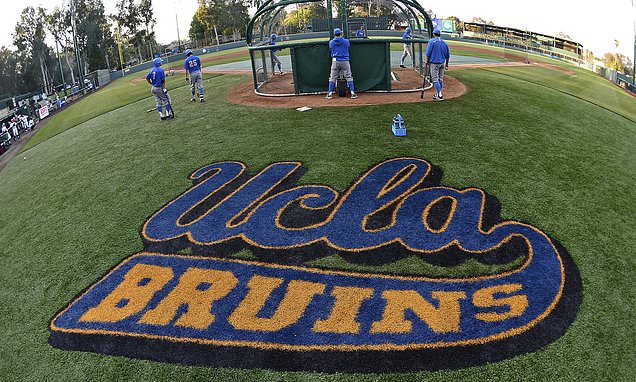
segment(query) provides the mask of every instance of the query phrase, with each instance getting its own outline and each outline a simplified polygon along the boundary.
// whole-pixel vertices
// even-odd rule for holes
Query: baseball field
[[[568,64],[531,56],[532,65],[452,67],[448,75],[465,86],[466,94],[441,102],[420,102],[418,93],[412,93],[413,102],[367,105],[335,96],[333,107],[323,104],[303,113],[285,105],[285,98],[276,99],[277,108],[233,103],[226,96],[252,77],[213,69],[215,65],[239,64],[249,58],[244,50],[204,55],[206,103],[190,103],[189,87],[180,72],[166,81],[176,110],[175,120],[160,121],[156,112],[147,113],[155,104],[141,73],[120,78],[50,118],[0,174],[0,379],[10,381],[171,381],[175,380],[282,381],[402,381],[419,380],[630,381],[636,374],[636,288],[633,281],[636,270],[636,98],[593,73]],[[528,351],[490,358],[473,366],[470,360],[412,370],[387,363],[367,374],[359,363],[351,369],[294,365],[287,367],[275,357],[293,359],[295,350],[271,354],[247,347],[241,359],[201,365],[184,355],[183,361],[159,362],[162,346],[148,347],[143,355],[131,350],[61,345],[50,340],[53,318],[132,254],[153,249],[140,236],[141,228],[155,212],[193,186],[190,174],[206,165],[228,161],[243,162],[252,176],[275,162],[300,162],[305,170],[297,185],[326,185],[342,193],[371,168],[393,158],[419,158],[438,168],[439,184],[457,190],[477,188],[498,200],[501,220],[523,222],[538,228],[566,250],[575,287],[563,323],[553,323],[564,331]],[[442,261],[411,253],[371,261],[333,250],[312,256],[261,253],[246,245],[222,254],[243,264],[267,263],[359,275],[443,278],[480,277],[502,274],[520,266],[525,256],[512,256],[505,261],[482,261],[478,256]],[[454,44],[450,47],[465,56],[508,62],[500,50]],[[399,113],[405,118],[407,137],[394,137],[390,129],[393,116]],[[174,252],[193,257],[210,254],[195,246],[174,248]],[[96,343],[95,333],[78,340]],[[323,362],[339,362],[337,351]],[[399,187],[399,180],[381,192]],[[136,342],[124,342],[121,347],[134,347]],[[391,354],[399,366],[399,351]],[[413,312],[405,315],[416,323]],[[365,102],[364,92],[356,101]]]

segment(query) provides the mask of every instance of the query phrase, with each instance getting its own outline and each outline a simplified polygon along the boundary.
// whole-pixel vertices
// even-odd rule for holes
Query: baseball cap
[[[433,34],[433,35],[440,36],[441,34],[440,30],[438,29],[434,29]]]
[[[342,34],[342,30],[339,28],[335,28],[333,32],[334,34],[334,35],[338,36]]]
[[[162,62],[161,58],[155,58],[153,61],[154,66],[161,66]]]

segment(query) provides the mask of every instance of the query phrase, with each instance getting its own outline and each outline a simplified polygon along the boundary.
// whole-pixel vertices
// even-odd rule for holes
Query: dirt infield
[[[277,108],[294,108],[306,106],[313,107],[374,105],[385,104],[428,102],[432,101],[433,90],[426,90],[424,99],[420,99],[420,92],[396,93],[360,93],[358,99],[352,99],[335,95],[333,99],[329,100],[323,95],[313,95],[277,97],[260,96],[254,93],[253,83],[249,81],[240,84],[230,89],[227,94],[227,98],[233,103],[237,104],[255,106]],[[394,89],[411,89],[421,86],[421,77],[414,70],[395,71],[400,81],[394,81],[392,85]],[[293,78],[291,74],[275,76],[273,80],[260,89],[265,92],[293,93]],[[465,85],[458,80],[450,76],[446,76],[444,84],[444,99],[450,99],[459,97],[466,93],[467,89]]]

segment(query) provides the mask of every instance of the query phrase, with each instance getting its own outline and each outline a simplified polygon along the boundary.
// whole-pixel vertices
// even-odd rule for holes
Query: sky
[[[598,56],[602,56],[604,52],[621,53],[633,59],[634,41],[634,21],[636,17],[636,0],[606,0],[602,2],[567,0],[536,0],[520,2],[508,0],[487,0],[477,1],[471,0],[429,1],[418,0],[425,9],[432,9],[438,17],[456,16],[463,20],[469,20],[477,16],[493,22],[497,25],[529,30],[550,35],[564,32]],[[187,37],[189,25],[197,6],[197,0],[152,0],[156,19],[155,32],[159,43],[168,43],[177,39],[177,19],[181,38]],[[68,4],[69,0],[23,0],[4,2],[0,16],[0,45],[12,45],[12,34],[22,9],[27,6],[41,6],[49,10],[61,5]],[[116,0],[103,0],[107,14],[114,13]],[[620,43],[617,49],[614,43],[615,38]]]

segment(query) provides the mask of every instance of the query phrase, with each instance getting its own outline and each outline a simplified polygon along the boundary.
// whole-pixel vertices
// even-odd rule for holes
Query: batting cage
[[[350,40],[350,63],[357,92],[401,92],[422,90],[424,73],[426,44],[432,36],[433,26],[431,18],[416,0],[267,0],[258,9],[248,25],[247,38],[251,60],[255,93],[266,96],[285,96],[327,93],[331,60],[329,41],[334,38],[333,32],[335,28],[341,28],[343,37]]]

